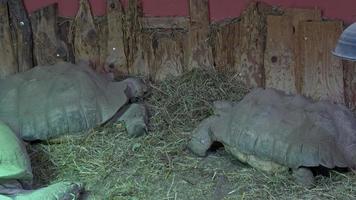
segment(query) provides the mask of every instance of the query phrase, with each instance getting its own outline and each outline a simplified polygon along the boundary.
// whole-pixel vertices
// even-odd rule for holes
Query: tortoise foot
[[[147,131],[147,127],[148,115],[147,110],[144,104],[135,103],[131,104],[130,104],[123,114],[118,120],[118,121],[122,121],[125,123],[127,132],[130,137],[138,137],[143,135],[148,132]]]
[[[314,186],[315,184],[315,179],[313,174],[311,170],[307,168],[302,167],[295,170],[293,170],[293,175],[297,183],[305,187],[309,188]]]
[[[42,200],[67,200],[78,199],[81,191],[83,187],[81,184],[68,182],[58,182],[60,183],[53,184],[47,187],[38,189],[38,190],[29,191],[25,191],[21,193],[11,196],[9,196],[13,199],[20,200],[27,200],[31,199]]]

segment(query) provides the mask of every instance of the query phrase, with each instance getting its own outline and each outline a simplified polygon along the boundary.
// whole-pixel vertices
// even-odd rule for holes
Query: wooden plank
[[[98,16],[94,18],[94,22],[97,32],[97,40],[99,56],[98,63],[96,67],[96,71],[101,73],[105,73],[114,70],[108,67],[110,66],[106,65],[106,60],[108,57],[109,52],[108,49],[108,34],[109,30],[107,17],[106,15],[104,16]]]
[[[115,76],[120,76],[128,74],[127,60],[125,52],[125,44],[124,31],[125,33],[124,20],[125,16],[124,11],[122,5],[119,0],[108,0],[107,8],[107,12],[108,27],[110,27],[108,31],[108,36],[107,47],[108,57],[106,60],[106,64],[113,68],[115,72]]]
[[[186,29],[188,28],[189,20],[187,17],[144,17],[140,20],[142,20],[142,27],[146,29]]]
[[[29,17],[28,19],[27,13],[22,0],[10,0],[12,1],[7,1],[8,3],[9,14],[12,33],[12,37],[15,49],[14,49],[16,54],[18,66],[18,71],[23,72],[33,67],[34,66],[33,61],[32,51],[33,49],[32,32]]]
[[[300,51],[299,48],[298,38],[299,32],[299,23],[303,21],[318,21],[322,20],[322,14],[320,9],[309,9],[291,8],[287,8],[285,11],[284,15],[291,18],[291,22],[293,26],[294,38],[293,38],[295,45],[294,51],[295,61],[295,66],[294,70],[295,76],[295,84],[297,92],[300,94],[302,89],[302,79],[303,75],[302,69],[300,66],[299,60],[301,60],[297,57],[301,54],[297,53]]]
[[[344,94],[343,69],[341,60],[333,56],[330,52],[334,49],[339,37],[343,30],[342,22],[338,21],[314,21],[312,22],[301,22],[299,27],[300,33],[298,39],[300,46],[300,50],[299,55],[301,67],[303,71],[302,94],[311,97],[316,100],[327,100],[338,103],[345,103]]]
[[[60,40],[64,42],[67,48],[68,57],[66,61],[73,63],[75,63],[74,48],[72,34],[72,29],[74,20],[73,18],[63,17],[57,17],[58,32],[58,36]]]
[[[154,60],[153,64],[150,69],[151,74],[151,78],[155,80],[163,80],[168,77],[177,76],[183,74],[184,58],[184,38],[187,36],[183,33],[175,31],[170,32],[158,32],[154,33],[153,40]]]
[[[355,111],[356,107],[356,63],[351,61],[344,60],[343,62],[344,72],[344,83],[345,91],[344,89],[345,95],[345,102],[346,106]]]
[[[30,16],[33,34],[34,50],[33,48],[34,64],[37,65],[52,65],[58,62],[63,61],[67,61],[69,56],[67,47],[65,43],[59,39],[57,27],[57,22],[56,18],[57,14],[56,12],[57,8],[55,5],[52,5],[47,7],[33,13]]]
[[[294,68],[295,70],[294,41],[294,37],[293,26],[291,18],[286,16],[267,16],[267,34],[266,49],[264,58],[264,62],[266,81],[266,87],[278,89],[286,92],[294,94],[296,93]]]
[[[214,24],[212,30],[212,50],[214,61],[214,66],[217,71],[224,72],[237,72],[236,63],[237,59],[236,58],[240,55],[239,50],[239,43],[240,25],[238,21],[235,20],[225,23]]]
[[[189,0],[190,23],[189,24],[188,31],[187,62],[187,66],[188,70],[195,68],[213,68],[213,59],[211,47],[208,43],[209,37],[209,32],[210,34],[209,27],[210,22],[209,19],[209,0]]]
[[[144,75],[148,76],[149,74],[148,58],[144,54],[146,53],[151,54],[151,45],[148,44],[149,41],[146,41],[146,34],[142,33],[142,28],[140,19],[142,16],[142,9],[140,0],[130,0],[128,3],[128,8],[126,14],[125,20],[125,24],[126,28],[125,29],[126,41],[127,43],[125,53],[127,57],[127,62],[129,74],[138,75]]]
[[[266,26],[266,16],[273,13],[273,8],[265,4],[256,2],[252,2],[242,14],[241,16],[240,29],[240,36],[239,40],[240,54],[237,58],[239,60],[235,63],[241,81],[245,83],[247,87],[251,88],[256,87],[264,87],[265,85],[264,69],[263,65],[264,59],[264,53],[266,40],[265,36],[267,31]]]
[[[15,53],[13,47],[13,42],[11,36],[10,24],[9,19],[8,7],[6,3],[0,3],[0,47],[1,45],[0,52],[0,79],[12,74],[14,74],[18,71],[17,58],[15,57]]]
[[[75,59],[77,63],[83,61],[90,62],[95,69],[99,64],[100,56],[99,51],[99,47],[98,42],[99,36],[97,31],[95,25],[88,0],[80,0],[80,7],[73,23],[74,41],[74,51]]]

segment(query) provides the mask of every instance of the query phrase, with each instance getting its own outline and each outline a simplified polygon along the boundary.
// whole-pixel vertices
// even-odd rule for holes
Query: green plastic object
[[[0,121],[0,182],[4,182],[15,179],[23,183],[31,184],[33,176],[29,157],[23,144],[21,140],[17,136],[4,122]]]

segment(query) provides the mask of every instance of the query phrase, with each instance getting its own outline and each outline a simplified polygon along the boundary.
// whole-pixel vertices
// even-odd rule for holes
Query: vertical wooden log
[[[104,72],[108,72],[110,69],[105,64],[106,60],[108,56],[108,34],[109,30],[107,16],[97,16],[99,17],[95,17],[94,20],[96,28],[98,35],[98,39],[97,44],[98,42],[99,59],[97,68],[101,71]]]
[[[345,103],[350,109],[355,110],[356,108],[356,62],[346,61],[347,60],[343,61],[344,73],[344,83],[345,91],[344,89],[345,95]]]
[[[284,16],[267,16],[267,40],[265,54],[264,58],[264,62],[266,81],[266,88],[273,88],[285,91],[285,92],[295,94],[297,90],[295,86],[295,75],[294,70],[296,65],[295,60],[294,51],[295,47],[294,42],[294,34],[292,21],[290,17]]]
[[[142,17],[142,9],[140,0],[130,0],[128,3],[128,8],[126,16],[126,32],[125,32],[127,44],[126,53],[127,58],[128,70],[130,74],[139,75],[149,75],[149,62],[148,62],[144,51],[150,48],[145,39],[145,34],[142,33],[142,28],[141,24],[140,17]]]
[[[300,58],[297,56],[301,55],[298,53],[300,50],[300,44],[298,43],[298,39],[300,32],[299,27],[299,23],[303,21],[319,21],[322,19],[321,14],[322,16],[321,10],[317,9],[305,9],[291,8],[286,10],[284,14],[284,15],[290,18],[293,30],[294,36],[293,40],[294,46],[294,52],[295,66],[294,70],[295,76],[295,86],[298,93],[300,94],[302,89],[303,74],[301,66],[300,62],[299,64]]]
[[[241,15],[240,30],[240,56],[236,58],[239,60],[236,62],[240,78],[248,87],[264,87],[265,85],[264,68],[263,64],[264,60],[264,55],[266,40],[266,16],[271,13],[273,13],[272,7],[268,6],[265,4],[253,2],[247,8]]]
[[[183,73],[184,59],[184,40],[185,34],[181,33],[177,31],[173,31],[166,33],[168,32],[155,33],[153,39],[152,44],[154,51],[154,62],[150,71],[152,72],[151,75],[154,80],[163,80],[168,77],[173,76],[177,76]]]
[[[189,0],[190,24],[189,22],[188,35],[187,58],[187,69],[190,70],[196,68],[213,68],[213,60],[212,51],[210,45],[208,44],[210,31],[209,30],[210,21],[209,16],[209,0]]]
[[[59,39],[57,27],[57,14],[56,9],[57,9],[55,5],[51,5],[34,13],[30,15],[30,17],[33,33],[34,49],[33,53],[35,65],[52,65],[60,61],[68,61],[69,57],[68,49],[65,43]]]
[[[11,23],[12,36],[16,54],[18,66],[18,71],[23,72],[33,67],[33,49],[32,32],[29,17],[28,19],[27,13],[22,0],[9,0],[8,3],[9,14]]]
[[[335,47],[339,37],[343,30],[342,22],[336,21],[330,21],[326,22],[320,21],[316,21],[312,22],[300,22],[300,34],[298,39],[300,44],[300,50],[299,55],[301,66],[303,70],[303,75],[302,94],[317,100],[330,100],[330,101],[343,104],[345,102],[344,95],[343,68],[341,60],[332,55],[331,52]]]
[[[0,3],[0,57],[0,79],[12,74],[18,72],[17,58],[15,57],[15,53],[13,47],[13,41],[11,37],[11,34],[9,18],[8,7],[6,3]]]
[[[108,0],[107,7],[107,13],[108,27],[110,27],[108,31],[108,36],[107,47],[108,57],[106,60],[106,64],[110,67],[114,69],[116,76],[124,75],[128,74],[127,60],[125,52],[125,40],[124,31],[125,33],[124,20],[125,16],[124,11],[122,5],[119,0]]]
[[[138,55],[140,55],[140,58],[137,58],[132,69],[135,69],[134,74],[141,75],[143,75],[147,77],[154,77],[154,72],[151,70],[154,65],[155,60],[154,47],[153,48],[154,35],[151,31],[143,30],[142,30],[138,37],[139,46],[140,50]]]
[[[218,23],[213,26],[211,35],[212,39],[211,43],[215,69],[222,72],[224,71],[231,72],[235,72],[237,71],[235,63],[237,61],[236,56],[240,56],[239,49],[240,49],[239,44],[239,36],[240,32],[239,28],[239,22],[235,20],[236,21],[230,21],[226,23]]]
[[[67,48],[68,52],[68,57],[67,61],[73,63],[75,63],[74,49],[73,40],[71,32],[72,32],[71,27],[73,27],[73,25],[72,25],[74,20],[73,18],[61,17],[57,17],[58,31],[59,39],[64,42]]]
[[[80,0],[80,7],[78,12],[73,23],[74,41],[74,53],[76,62],[84,61],[88,61],[96,68],[99,64],[100,56],[99,51],[99,47],[98,43],[99,35],[96,29],[94,21],[88,0]]]

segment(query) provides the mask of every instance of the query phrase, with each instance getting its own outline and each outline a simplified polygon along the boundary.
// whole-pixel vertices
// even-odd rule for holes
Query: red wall
[[[276,5],[284,7],[307,8],[312,8],[317,7],[323,10],[324,16],[331,19],[341,19],[348,23],[356,22],[356,0],[263,0],[263,1],[272,5]],[[143,9],[145,16],[188,16],[188,0],[142,0]],[[227,18],[231,18],[239,16],[241,12],[251,0],[210,0],[210,16],[213,21],[221,20]],[[78,4],[79,0],[24,0],[26,6],[30,13],[31,12],[57,2],[59,10],[59,15],[64,16],[74,16],[78,8]],[[94,15],[105,15],[106,0],[90,0]]]
[[[322,9],[324,17],[332,19],[339,19],[343,20],[348,23],[356,22],[356,0],[262,0],[269,4],[283,7],[302,8],[314,8],[316,7]],[[210,14],[212,20],[220,20],[226,18],[237,17],[245,7],[250,1],[248,0],[210,0]]]

